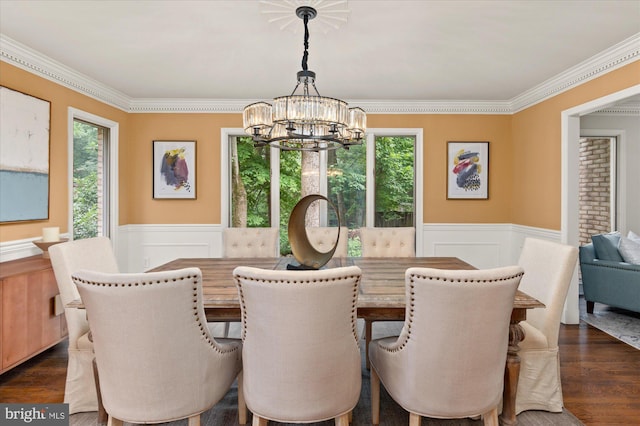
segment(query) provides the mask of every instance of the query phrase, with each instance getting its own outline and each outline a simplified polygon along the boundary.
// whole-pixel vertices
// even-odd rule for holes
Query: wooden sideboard
[[[0,334],[1,374],[58,343],[67,336],[67,330],[63,307],[60,301],[58,289],[50,260],[38,255],[26,258],[0,263]]]

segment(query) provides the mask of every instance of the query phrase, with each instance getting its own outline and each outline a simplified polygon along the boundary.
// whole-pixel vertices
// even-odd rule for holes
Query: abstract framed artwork
[[[488,199],[489,153],[489,142],[464,142],[452,141],[448,142],[447,157],[447,199]]]
[[[196,141],[153,141],[153,199],[196,199]]]
[[[10,222],[44,220],[49,219],[49,164],[50,130],[50,102],[0,85],[0,222]]]

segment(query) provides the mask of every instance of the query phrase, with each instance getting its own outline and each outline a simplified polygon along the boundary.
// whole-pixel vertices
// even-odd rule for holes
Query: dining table
[[[365,324],[366,363],[368,368],[368,346],[372,336],[372,324],[377,321],[403,321],[405,317],[405,271],[411,267],[420,267],[455,270],[470,270],[478,269],[457,257],[387,257],[383,258],[365,257],[334,257],[322,268],[332,268],[348,266],[358,266],[362,272],[357,303],[357,317],[363,319]],[[287,270],[289,265],[299,266],[293,257],[247,257],[243,258],[179,258],[151,269],[147,272],[165,271],[191,267],[198,267],[202,273],[202,301],[208,322],[234,322],[241,321],[241,311],[237,289],[233,277],[233,270],[238,266],[247,266],[275,270]],[[519,344],[524,337],[524,330],[519,323],[526,319],[528,309],[544,308],[544,304],[528,294],[518,290],[515,297],[509,325],[509,342],[504,376],[503,407],[499,420],[502,425],[517,425],[515,407],[518,380],[520,369]],[[106,423],[106,414],[100,403],[98,418],[98,424]],[[66,305],[70,307],[83,308],[82,302],[78,299]]]
[[[378,321],[403,321],[405,317],[405,270],[411,267],[421,267],[456,270],[470,270],[478,269],[457,257],[387,257],[383,258],[365,257],[334,257],[322,268],[334,268],[354,265],[359,267],[362,273],[357,302],[357,316],[364,319],[365,327],[366,361],[368,369],[368,347],[372,337],[372,323]],[[276,270],[285,270],[289,265],[298,266],[293,257],[252,258],[184,258],[176,259],[152,269],[148,272],[164,271],[196,266],[202,273],[202,289],[204,310],[209,322],[232,322],[242,320],[238,295],[232,274],[236,266],[248,266]],[[505,370],[502,413],[499,422],[504,425],[517,425],[515,406],[517,386],[520,368],[519,344],[524,337],[524,331],[519,323],[526,319],[527,309],[543,308],[544,304],[528,294],[518,290],[515,297],[510,321],[509,340]]]

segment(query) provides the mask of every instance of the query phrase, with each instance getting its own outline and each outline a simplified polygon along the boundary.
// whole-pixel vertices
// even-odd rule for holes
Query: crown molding
[[[124,94],[86,76],[0,33],[0,60],[11,64],[44,78],[105,103],[127,112],[132,99]]]
[[[586,82],[601,76],[616,69],[636,61],[640,58],[640,32],[573,67],[538,85],[511,100],[512,113],[516,113]]]
[[[590,114],[591,115],[604,115],[627,116],[640,116],[640,103],[624,103],[626,104],[616,105],[599,110]]]
[[[640,32],[631,37],[521,94],[510,100],[502,101],[459,101],[361,100],[349,101],[351,105],[362,107],[369,114],[513,114],[602,75],[640,59]],[[0,60],[6,62],[129,113],[239,113],[253,100],[225,99],[178,99],[132,98],[76,71],[0,33]],[[628,109],[610,108],[607,113],[633,114]]]

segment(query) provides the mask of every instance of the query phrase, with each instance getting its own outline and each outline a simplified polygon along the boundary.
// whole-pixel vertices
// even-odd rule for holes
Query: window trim
[[[109,218],[107,223],[109,235],[113,247],[117,247],[119,218],[118,214],[119,210],[118,163],[118,147],[119,123],[72,107],[68,107],[68,229],[70,232],[69,238],[73,240],[73,170],[74,120],[80,120],[109,129],[108,154],[108,191],[109,203],[108,201]]]

